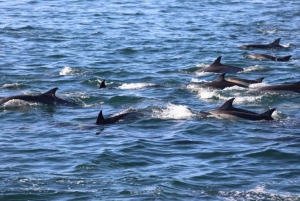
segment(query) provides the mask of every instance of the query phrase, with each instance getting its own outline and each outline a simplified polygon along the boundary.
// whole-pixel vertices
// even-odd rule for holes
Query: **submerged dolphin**
[[[56,96],[55,94],[58,88],[56,87],[40,95],[21,95],[11,96],[3,98],[0,99],[0,105],[2,105],[7,102],[11,100],[21,100],[30,102],[34,102],[41,103],[49,105],[59,105],[74,106],[78,106],[78,104],[72,103],[64,100],[57,97]]]
[[[249,87],[250,83],[251,84],[261,83],[263,81],[264,77],[259,78],[255,80],[250,80],[241,78],[231,77],[230,78],[226,78],[227,81],[241,85],[245,87]]]
[[[266,60],[279,61],[283,62],[285,61],[289,61],[291,57],[291,55],[283,57],[274,57],[269,55],[263,54],[250,54],[252,55],[243,56],[246,58],[260,60]]]
[[[103,110],[101,110],[98,115],[96,122],[97,125],[108,124],[112,124],[117,122],[121,120],[128,119],[136,118],[140,116],[144,116],[140,113],[136,112],[130,112],[121,114],[108,118],[105,119],[103,116],[102,111]]]
[[[232,120],[240,118],[250,120],[274,120],[271,115],[276,109],[274,108],[267,111],[261,114],[256,113],[248,110],[243,109],[235,108],[232,104],[235,98],[232,98],[224,103],[222,106],[216,109],[206,112],[200,111],[200,115],[203,116],[207,116],[212,115],[218,117],[230,119]]]
[[[104,88],[106,88],[105,80],[102,80],[100,84],[99,89]]]
[[[279,38],[275,40],[271,43],[267,44],[252,44],[239,46],[238,48],[251,49],[255,48],[262,49],[269,49],[280,48],[284,48],[284,46],[281,46],[279,43],[281,38]]]
[[[195,72],[206,72],[223,73],[236,73],[244,70],[242,68],[230,66],[222,64],[221,64],[220,60],[221,61],[222,56],[221,56],[217,58],[210,66],[203,69],[198,70]]]
[[[300,81],[290,84],[285,84],[269,86],[262,87],[256,90],[259,91],[271,92],[286,93],[294,92],[296,93],[300,93]]]
[[[206,87],[219,89],[223,89],[227,87],[237,86],[244,87],[246,86],[240,84],[229,81],[226,79],[225,78],[225,74],[227,73],[223,73],[217,77],[214,81],[207,83],[201,85],[201,87]]]

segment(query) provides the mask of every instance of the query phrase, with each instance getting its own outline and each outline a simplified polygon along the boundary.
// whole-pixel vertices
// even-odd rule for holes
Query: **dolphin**
[[[285,61],[289,61],[291,57],[291,55],[282,57],[274,57],[269,55],[263,54],[250,54],[252,55],[243,56],[246,58],[260,60],[266,60],[279,61],[283,62]]]
[[[201,87],[206,87],[219,89],[223,89],[227,87],[237,86],[244,87],[245,87],[245,86],[238,83],[236,83],[229,81],[225,79],[225,74],[227,73],[223,73],[217,77],[214,81],[207,83],[201,85]]]
[[[262,87],[256,90],[262,92],[264,91],[266,92],[270,92],[287,93],[291,93],[295,92],[296,93],[300,93],[300,81],[290,84],[286,84],[276,85]]]
[[[58,88],[56,87],[40,95],[20,95],[5,97],[0,99],[0,105],[2,105],[7,102],[11,100],[21,100],[30,102],[34,102],[41,103],[49,105],[57,105],[74,106],[78,106],[78,104],[72,103],[64,100],[57,97],[56,96],[55,94]]]
[[[220,60],[221,61],[222,56],[219,56],[210,66],[203,69],[198,70],[195,72],[206,72],[223,73],[236,73],[242,71],[244,70],[242,68],[230,66],[222,64],[221,64]]]
[[[206,112],[200,111],[200,116],[207,116],[212,115],[218,117],[234,120],[240,118],[250,120],[274,120],[271,116],[276,109],[274,108],[271,109],[261,114],[257,113],[247,110],[243,109],[235,108],[232,104],[235,98],[231,98],[231,99],[227,101],[220,107],[216,109]]]
[[[106,88],[106,85],[105,80],[102,80],[100,84],[99,89],[104,88]]]
[[[279,48],[283,48],[285,47],[279,44],[280,43],[280,39],[282,38],[279,38],[277,39],[272,42],[268,44],[252,44],[239,46],[238,48],[251,49],[257,48],[258,49],[272,49]]]
[[[264,77],[259,78],[254,80],[242,79],[244,78],[229,77],[231,78],[226,78],[227,81],[241,85],[245,87],[249,87],[250,83],[251,84],[261,83],[263,81]]]
[[[136,112],[131,112],[125,113],[110,117],[111,118],[106,118],[106,119],[103,117],[102,110],[101,110],[98,115],[96,122],[97,125],[110,124],[116,123],[121,120],[130,119],[136,118],[140,116],[144,116],[140,113]]]

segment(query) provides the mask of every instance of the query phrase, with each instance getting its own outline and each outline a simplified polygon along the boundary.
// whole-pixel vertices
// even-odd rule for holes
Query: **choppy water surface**
[[[0,146],[1,163],[0,168],[0,200],[205,200],[300,200],[300,168],[299,95],[258,94],[248,93],[248,89],[233,87],[222,90],[200,89],[199,84],[213,80],[218,75],[213,73],[194,73],[213,62],[218,56],[222,56],[222,63],[243,68],[243,72],[231,76],[253,79],[265,77],[263,83],[251,86],[252,89],[266,85],[297,82],[300,74],[299,49],[300,18],[300,1],[198,1],[154,0],[137,2],[128,0],[122,1],[24,1],[0,1],[1,18],[0,23],[0,97],[22,94],[39,94],[58,86],[57,96],[81,105],[77,108],[11,101],[1,107],[0,118],[1,125]],[[263,121],[253,122],[246,120],[233,121],[211,118],[199,118],[198,111],[214,109],[235,96],[234,106],[261,113],[275,106],[274,121]],[[101,109],[105,117],[128,111],[136,111],[143,113],[144,117],[103,126],[95,125],[96,117]],[[243,44],[257,43],[266,44],[281,37],[281,44],[289,48],[278,50],[244,50],[236,47]],[[264,53],[276,56],[293,55],[290,62],[260,61],[247,59],[242,56],[254,53]],[[99,84],[105,78],[108,88],[99,90]]]

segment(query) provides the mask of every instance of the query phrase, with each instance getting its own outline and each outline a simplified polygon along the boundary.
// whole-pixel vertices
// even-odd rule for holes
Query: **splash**
[[[180,105],[176,105],[168,103],[167,108],[158,110],[153,110],[154,114],[153,117],[161,118],[166,119],[183,119],[190,118],[196,116],[186,107],[188,106]]]
[[[70,67],[67,66],[63,68],[59,73],[59,75],[64,75],[62,76],[71,75],[75,75],[77,72],[77,70],[73,69]]]

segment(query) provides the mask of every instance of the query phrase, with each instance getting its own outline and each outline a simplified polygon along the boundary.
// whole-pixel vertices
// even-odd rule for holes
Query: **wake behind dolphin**
[[[240,118],[250,120],[274,120],[271,115],[276,109],[274,108],[269,110],[265,112],[260,114],[247,110],[243,109],[235,108],[232,104],[235,98],[232,98],[224,103],[221,107],[217,108],[218,109],[211,110],[207,112],[200,111],[200,116],[209,116],[211,115],[216,117],[234,120]]]
[[[21,95],[11,96],[0,99],[0,105],[2,105],[11,100],[21,100],[29,102],[33,102],[45,104],[50,105],[56,105],[75,106],[79,106],[79,105],[62,99],[58,98],[55,94],[58,89],[57,87],[56,87],[40,95]]]
[[[220,63],[222,56],[221,56],[217,58],[210,66],[203,69],[198,70],[195,72],[206,72],[223,73],[237,73],[243,71],[243,69],[242,68],[226,65]]]

